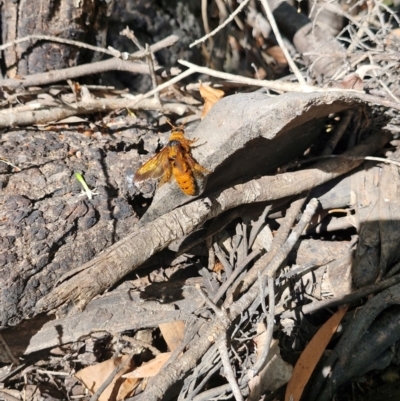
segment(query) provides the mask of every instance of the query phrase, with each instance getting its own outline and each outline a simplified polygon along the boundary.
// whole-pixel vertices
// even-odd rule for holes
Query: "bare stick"
[[[340,158],[350,160],[367,160],[381,162],[398,166],[400,167],[400,162],[391,159],[372,156],[364,156],[360,157],[356,156],[351,157],[343,155],[326,155],[324,156],[319,156],[311,158],[307,160],[301,161],[295,164],[300,165],[310,163],[318,160],[325,159],[336,158]]]
[[[153,55],[150,49],[148,44],[147,43],[145,48],[146,52],[146,57],[148,64],[150,72],[152,83],[153,88],[154,90],[157,86],[156,76],[155,71],[154,60]],[[157,103],[161,104],[159,93],[159,92],[154,93],[154,98],[159,102]]]
[[[125,71],[133,73],[148,74],[150,71],[148,66],[143,63],[133,63],[128,61],[115,58],[106,60],[63,69],[60,70],[26,76],[21,79],[5,79],[0,81],[1,85],[9,88],[13,88],[34,86],[47,85],[56,82],[69,79],[74,79],[83,76],[100,73],[113,70],[120,71]],[[174,34],[165,39],[149,47],[153,53],[154,52],[171,45],[178,40]],[[132,57],[142,58],[145,57],[145,52],[140,51],[133,54]]]
[[[333,91],[334,88],[320,88],[304,84],[277,81],[259,80],[214,70],[206,67],[202,67],[183,60],[178,60],[179,63],[191,69],[192,73],[199,73],[234,82],[246,85],[250,85],[267,88],[273,90],[287,92],[285,91],[302,92],[320,92]],[[365,92],[346,89],[345,91],[363,93]],[[336,87],[334,91],[339,91]]]
[[[262,352],[257,362],[253,368],[253,372],[252,373],[253,377],[257,375],[265,365],[268,357],[269,352],[272,339],[274,326],[275,304],[274,278],[269,276],[268,280],[268,284],[269,306],[267,313],[265,302],[264,288],[263,281],[260,273],[259,275],[260,299],[263,311],[266,317],[267,321],[267,328],[265,342]]]
[[[215,29],[211,32],[207,33],[206,35],[190,44],[189,46],[190,48],[196,46],[196,45],[205,41],[209,38],[213,36],[222,29],[236,17],[244,8],[248,4],[250,0],[244,0],[235,11],[231,13],[227,19]],[[203,22],[204,20],[204,15],[203,17]],[[208,27],[208,23],[207,21],[207,25]]]
[[[225,376],[227,380],[231,387],[231,389],[236,401],[245,401],[242,395],[238,384],[235,377],[232,367],[230,363],[227,345],[227,341],[225,336],[224,336],[216,343],[220,354],[221,359],[224,369]]]
[[[267,205],[258,220],[254,224],[251,230],[248,243],[248,248],[251,249],[253,245],[255,240],[260,232],[265,223],[265,220],[268,214],[271,209],[272,205]]]
[[[211,235],[210,237],[206,238],[206,246],[208,250],[208,269],[209,271],[213,271],[216,262],[215,257],[215,253],[212,244],[213,240],[213,236]]]
[[[202,0],[201,3],[201,8],[202,18],[204,30],[206,34],[209,34],[210,30],[209,23],[208,24],[207,5],[208,5],[207,0]],[[211,47],[213,46],[213,41],[212,37],[210,41]]]
[[[146,54],[146,51],[141,45],[134,33],[129,27],[126,27],[125,29],[120,32],[120,35],[124,36],[130,39],[138,48],[140,50]]]
[[[219,288],[217,292],[213,298],[213,302],[217,303],[222,297],[235,280],[237,279],[240,274],[247,266],[250,262],[258,256],[260,255],[261,251],[259,250],[253,250],[243,261],[239,263],[237,267],[234,269],[232,273]]]
[[[196,71],[189,68],[189,69],[185,71],[173,78],[164,83],[159,85],[154,89],[144,94],[137,97],[138,101],[144,99],[148,98],[161,91],[178,82],[194,73],[196,73]]]
[[[19,43],[26,41],[37,40],[44,40],[66,44],[88,49],[98,52],[101,52],[116,57],[120,53],[119,56],[122,54],[115,49],[111,50],[102,48],[97,46],[90,45],[83,42],[66,39],[53,36],[43,35],[34,34],[8,42],[0,46],[0,51]],[[171,46],[176,43],[180,39],[175,35],[171,35],[166,38],[162,40],[151,46],[153,53],[167,47]],[[144,50],[133,53],[132,55],[128,55],[128,59],[139,59],[145,57]]]
[[[66,44],[95,51],[95,52],[99,52],[114,56],[116,55],[116,51],[114,51],[84,43],[85,42],[76,41],[62,38],[54,36],[42,35],[38,34],[34,34],[25,37],[19,38],[1,45],[0,46],[0,51],[4,50],[7,48],[19,43],[36,40],[41,40]]]
[[[143,63],[135,63],[115,58],[106,60],[58,70],[26,76],[21,79],[7,79],[0,81],[1,85],[9,88],[13,88],[35,86],[47,85],[52,83],[69,79],[74,79],[80,77],[104,72],[113,70],[120,71],[125,71],[133,73],[145,74],[149,74],[149,67]]]
[[[220,248],[216,242],[214,245],[214,250],[215,254],[218,258],[220,262],[224,268],[227,277],[229,277],[232,273],[233,269],[231,264],[230,263],[226,258],[225,255]]]
[[[296,243],[303,232],[311,220],[311,219],[315,213],[318,206],[318,201],[314,197],[308,204],[300,220],[291,233],[285,243],[280,249],[271,262],[267,268],[267,276],[273,278],[281,263],[285,260],[288,255],[290,251]]]
[[[269,6],[267,0],[260,0],[263,7],[267,16],[269,22],[274,33],[278,43],[288,62],[299,83],[304,86],[306,82],[304,78],[294,62],[287,49],[284,43],[281,35],[277,26],[275,19]]]
[[[275,81],[259,80],[213,70],[206,67],[202,67],[183,60],[178,60],[179,63],[189,68],[177,76],[162,84],[161,84],[156,88],[140,96],[140,99],[146,99],[176,83],[189,76],[192,74],[197,73],[206,74],[214,77],[239,83],[245,85],[250,85],[267,88],[278,91],[287,92],[293,91],[294,92],[310,92],[312,91],[325,92],[330,90],[330,88],[325,89],[309,86],[302,86],[296,83]]]
[[[132,100],[126,99],[99,99],[77,103],[60,107],[51,108],[40,110],[30,110],[20,113],[0,112],[0,127],[7,127],[22,126],[36,124],[42,124],[52,122],[72,116],[119,109],[126,108],[148,110],[157,110],[165,113],[169,113],[173,112],[182,115],[186,113],[187,105],[172,103],[160,105],[155,99],[145,99],[138,102],[136,98]]]
[[[203,299],[205,303],[208,307],[214,311],[217,316],[226,316],[226,312],[218,307],[204,292],[200,286],[200,285],[197,284],[196,287],[197,290]]]

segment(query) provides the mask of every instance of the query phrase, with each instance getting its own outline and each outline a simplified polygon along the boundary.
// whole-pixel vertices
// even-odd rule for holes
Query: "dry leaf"
[[[161,369],[170,357],[171,352],[165,352],[167,353],[162,353],[156,356],[155,358],[148,362],[143,363],[142,365],[133,371],[125,374],[123,377],[126,378],[146,378],[155,376]]]
[[[207,114],[215,103],[219,100],[224,96],[224,92],[221,90],[215,89],[209,86],[203,85],[200,83],[199,89],[201,95],[204,100],[204,104],[201,119],[203,119]]]
[[[185,326],[184,321],[173,321],[170,322],[159,324],[159,328],[162,334],[164,339],[167,344],[170,351],[174,351],[179,345],[182,341],[184,336]]]
[[[275,59],[278,64],[287,65],[287,61],[285,56],[280,46],[276,45],[275,46],[269,47],[266,51],[267,55],[268,54]]]
[[[334,82],[332,86],[335,87],[343,89],[349,89],[362,90],[364,86],[363,80],[361,78],[358,74],[354,73],[351,73],[347,75],[339,82]]]
[[[292,378],[290,380],[286,388],[285,401],[299,401],[306,385],[315,367],[340,323],[343,317],[347,311],[348,307],[343,307],[336,312],[318,331],[311,340],[306,347],[297,362],[294,369]]]
[[[126,360],[130,356],[124,356],[122,357],[113,358],[98,364],[84,368],[75,374],[75,377],[81,381],[92,394],[96,391],[115,369],[118,366]],[[128,362],[125,367],[119,372],[110,384],[100,396],[98,401],[110,401],[117,400],[118,390],[124,381],[121,377],[121,375],[129,371],[134,367]],[[126,387],[124,391],[126,394]]]
[[[124,378],[124,380],[119,389],[118,392],[116,399],[119,400],[123,400],[134,395],[134,392],[142,380],[143,379],[133,378]]]
[[[6,389],[2,388],[4,389],[0,389],[0,400],[12,400],[16,401],[18,400],[22,400],[21,392],[17,390],[10,389]]]

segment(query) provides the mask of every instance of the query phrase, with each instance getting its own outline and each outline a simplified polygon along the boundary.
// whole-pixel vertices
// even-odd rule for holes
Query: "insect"
[[[177,127],[173,126],[170,122],[172,129],[169,141],[165,147],[157,154],[141,166],[137,171],[133,180],[135,184],[140,183],[149,179],[154,179],[161,178],[158,187],[171,180],[172,175],[183,193],[192,196],[196,195],[197,189],[197,185],[196,178],[202,179],[206,173],[210,173],[207,169],[198,164],[191,154],[191,150],[192,144],[198,140],[196,139],[189,140],[185,136],[183,124]]]

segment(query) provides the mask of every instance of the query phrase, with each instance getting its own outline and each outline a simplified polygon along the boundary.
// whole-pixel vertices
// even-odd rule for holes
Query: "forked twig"
[[[225,21],[212,31],[211,32],[207,32],[202,38],[198,39],[189,45],[190,49],[198,44],[203,42],[213,36],[222,29],[236,17],[244,8],[251,1],[249,0],[245,0],[240,3],[240,4],[235,11],[233,11]],[[204,22],[204,18],[203,16],[203,20]],[[207,21],[207,25],[208,27],[208,23]]]
[[[220,354],[221,359],[224,369],[225,376],[227,380],[230,385],[231,389],[236,401],[244,401],[243,395],[242,395],[230,362],[229,357],[227,345],[227,340],[225,336],[224,336],[216,343]]]
[[[296,77],[300,85],[307,86],[304,78],[294,62],[287,49],[284,43],[281,35],[277,26],[275,19],[269,6],[267,0],[260,0],[266,14],[269,22],[274,33],[278,43],[282,51],[283,52],[288,63]]]

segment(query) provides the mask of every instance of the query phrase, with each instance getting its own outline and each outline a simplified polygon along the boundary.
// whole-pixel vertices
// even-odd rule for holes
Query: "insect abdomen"
[[[193,176],[190,171],[182,174],[181,172],[174,171],[174,175],[180,189],[187,195],[193,196],[196,192],[196,184]]]

